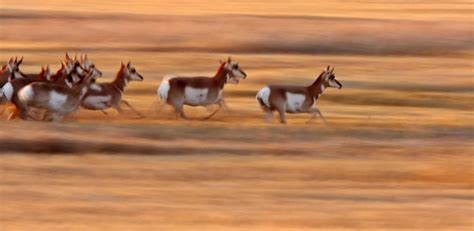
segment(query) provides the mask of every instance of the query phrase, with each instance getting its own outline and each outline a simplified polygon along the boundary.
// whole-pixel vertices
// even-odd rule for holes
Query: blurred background
[[[71,55],[87,53],[104,75],[100,82],[113,80],[121,62],[131,61],[146,81],[129,83],[124,98],[146,115],[146,119],[136,119],[133,114],[118,115],[111,109],[109,115],[82,109],[75,115],[75,121],[57,124],[3,120],[0,125],[0,230],[60,229],[81,230],[138,230],[149,229],[172,230],[397,230],[469,230],[473,228],[474,205],[473,138],[474,81],[473,70],[473,0],[377,1],[373,0],[285,1],[242,0],[224,1],[171,0],[157,1],[112,1],[0,0],[0,60],[7,61],[10,56],[25,56],[21,69],[27,73],[39,72],[42,65],[50,65],[55,71],[67,50]],[[249,76],[237,85],[226,86],[224,95],[231,109],[206,122],[175,120],[170,108],[156,114],[156,90],[163,76],[169,74],[213,76],[219,62],[231,55]],[[330,125],[324,127],[320,121],[306,122],[310,115],[289,115],[287,126],[262,121],[263,114],[255,102],[255,93],[266,84],[310,84],[327,65],[335,66],[336,78],[344,85],[341,90],[327,89],[317,104]],[[184,109],[194,119],[208,114],[204,108],[188,108]]]

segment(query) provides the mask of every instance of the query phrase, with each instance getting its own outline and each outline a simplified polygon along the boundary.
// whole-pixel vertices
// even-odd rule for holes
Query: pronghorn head
[[[87,71],[88,73],[92,73],[92,78],[95,79],[96,77],[100,77],[102,76],[102,72],[98,69],[96,68],[94,62],[93,64],[92,60],[87,57],[87,55],[86,53],[83,57],[81,54],[81,62],[82,66],[86,72]]]
[[[71,73],[73,68],[75,68],[77,63],[79,63],[80,64],[76,56],[74,59],[70,58],[69,54],[66,51],[65,55],[64,64],[66,68],[66,73],[69,74]],[[80,75],[82,75],[81,73]]]
[[[221,64],[225,66],[223,67],[226,68],[228,72],[227,78],[227,82],[230,82],[234,84],[238,84],[240,80],[241,79],[245,79],[247,76],[247,74],[240,68],[238,63],[232,60],[231,61],[231,57],[228,57],[228,59],[226,62],[222,62],[221,60]]]
[[[70,72],[68,74],[66,83],[68,87],[71,87],[81,81],[84,76],[86,73],[83,69],[78,61],[76,61]]]
[[[23,56],[19,61],[16,57],[15,60],[13,62],[12,68],[13,68],[11,72],[11,77],[10,75],[9,80],[20,78],[24,78],[26,76],[20,71],[19,67],[23,61]]]
[[[41,71],[39,75],[39,79],[44,80],[51,81],[51,78],[53,74],[50,69],[49,65],[48,64],[46,68],[45,69],[43,65],[41,68]]]
[[[16,66],[16,62],[17,58],[14,60],[12,56],[8,61],[8,63],[3,65],[2,68],[3,71],[8,71],[6,72],[12,73]]]
[[[338,81],[336,80],[335,76],[334,67],[330,68],[330,66],[327,66],[326,70],[323,71],[320,76],[322,77],[323,81],[325,87],[331,87],[340,89],[342,88],[342,84]]]
[[[121,67],[123,71],[124,75],[124,76],[127,80],[128,81],[143,81],[143,76],[137,72],[135,68],[131,63],[130,61],[126,64],[128,65],[124,65],[122,62]]]

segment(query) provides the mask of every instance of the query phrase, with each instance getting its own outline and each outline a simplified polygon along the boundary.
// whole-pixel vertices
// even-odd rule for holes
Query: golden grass
[[[474,210],[473,195],[473,82],[472,11],[468,10],[473,1],[291,1],[250,1],[238,0],[230,2],[190,1],[186,4],[176,1],[44,1],[40,5],[35,1],[3,1],[0,5],[2,24],[0,61],[13,56],[26,56],[21,69],[27,73],[37,72],[44,63],[56,69],[65,52],[87,52],[105,76],[99,82],[112,80],[121,62],[132,61],[146,81],[129,83],[124,98],[148,117],[139,120],[131,111],[122,116],[109,109],[110,116],[96,111],[79,110],[70,122],[58,123],[6,121],[0,123],[0,230],[350,230],[472,230]],[[230,112],[221,112],[209,121],[177,121],[169,107],[156,114],[156,89],[165,74],[196,75],[213,75],[219,61],[230,54],[250,76],[238,85],[227,85],[224,96],[230,108]],[[257,91],[267,84],[310,84],[326,65],[336,65],[336,77],[343,85],[342,90],[328,89],[317,103],[330,125],[324,127],[318,119],[308,123],[309,115],[288,115],[288,125],[279,125],[276,119],[269,123],[262,122],[263,115],[254,98]],[[186,107],[185,111],[191,118],[201,118],[209,113],[204,109]],[[218,34],[223,29],[245,34]]]

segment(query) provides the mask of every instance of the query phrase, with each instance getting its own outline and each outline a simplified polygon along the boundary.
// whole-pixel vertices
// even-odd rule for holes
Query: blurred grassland
[[[146,81],[129,83],[124,98],[148,117],[138,120],[131,112],[121,116],[109,109],[109,116],[96,111],[79,110],[72,121],[59,124],[3,120],[0,125],[0,230],[357,230],[472,230],[474,212],[473,117],[474,101],[472,1],[290,1],[174,1],[65,1],[1,0],[0,5],[0,61],[13,56],[25,56],[22,70],[26,73],[39,72],[41,65],[50,65],[55,71],[66,50],[71,53],[87,53],[104,75],[98,82],[113,80],[121,62],[131,61]],[[157,104],[156,89],[165,74],[196,75],[214,75],[220,61],[230,54],[249,75],[240,84],[226,86],[224,96],[231,111],[220,112],[210,121],[177,121],[169,107],[158,113],[154,109]],[[327,65],[335,65],[337,79],[344,85],[341,90],[327,89],[317,104],[330,125],[325,127],[318,119],[307,124],[310,115],[288,115],[288,125],[262,122],[263,115],[254,98],[257,91],[267,84],[309,85]],[[201,118],[209,113],[204,109],[186,107],[185,111],[191,118]]]

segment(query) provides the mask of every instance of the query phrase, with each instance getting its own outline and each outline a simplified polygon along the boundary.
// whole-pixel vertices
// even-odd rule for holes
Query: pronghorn
[[[48,65],[47,68],[42,67],[40,74],[27,74],[20,77],[12,77],[12,79],[9,83],[5,84],[4,89],[9,89],[5,91],[5,100],[11,102],[15,105],[15,109],[9,114],[8,120],[14,119],[20,112],[22,108],[18,99],[17,92],[25,86],[33,82],[44,82],[49,83],[49,79],[51,78],[52,74]]]
[[[230,56],[226,62],[222,62],[214,77],[184,77],[169,75],[164,77],[157,91],[157,93],[161,99],[174,108],[176,115],[182,118],[187,119],[186,115],[184,114],[183,107],[184,105],[195,106],[206,106],[214,104],[218,104],[219,108],[208,116],[205,118],[207,119],[214,115],[223,105],[222,93],[224,86],[228,81],[238,85],[239,79],[245,79],[247,75],[239,66],[237,62],[232,61]]]
[[[143,77],[136,71],[135,67],[132,66],[130,62],[126,65],[122,64],[115,78],[115,80],[109,83],[92,83],[89,87],[88,91],[85,96],[81,103],[81,106],[87,109],[94,110],[101,110],[106,114],[103,110],[107,109],[111,107],[115,109],[120,113],[124,113],[119,103],[123,103],[129,107],[133,111],[141,117],[143,117],[143,115],[134,109],[127,101],[122,99],[125,89],[130,81],[143,81]]]
[[[310,120],[319,115],[325,124],[326,122],[322,114],[315,105],[316,101],[327,87],[342,88],[342,84],[335,79],[334,68],[330,69],[329,65],[310,86],[296,86],[274,85],[270,85],[263,88],[256,94],[257,102],[266,113],[266,119],[271,119],[273,111],[278,111],[281,123],[286,123],[285,112],[290,113],[312,113],[313,115]]]
[[[20,118],[27,119],[28,108],[30,107],[42,109],[46,109],[53,117],[53,121],[59,121],[66,115],[76,110],[86,93],[93,74],[89,74],[78,83],[70,88],[59,84],[53,84],[45,82],[34,82],[20,89],[17,95],[20,103],[19,106],[21,107],[20,114]],[[76,69],[72,69],[71,75],[78,75]]]

